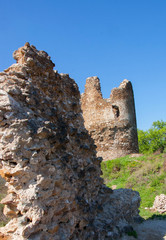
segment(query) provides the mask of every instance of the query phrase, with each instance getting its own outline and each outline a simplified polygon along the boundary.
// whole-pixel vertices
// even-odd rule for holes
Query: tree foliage
[[[162,151],[165,151],[166,149],[166,122],[162,121],[157,121],[153,122],[152,126],[149,130],[145,131],[141,130],[138,130],[138,134],[139,152],[142,153],[152,153],[159,149]]]

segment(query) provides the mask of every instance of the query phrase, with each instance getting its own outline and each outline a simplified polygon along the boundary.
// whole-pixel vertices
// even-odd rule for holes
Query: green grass
[[[5,186],[5,180],[0,177],[0,201],[5,197],[7,192],[7,188]],[[2,204],[0,204],[0,227],[1,227],[5,226],[8,221],[7,217],[4,216],[3,211],[4,205]]]
[[[140,194],[141,198],[140,215],[145,219],[153,217],[154,213],[149,210],[145,209],[145,207],[149,208],[153,206],[153,201],[154,203],[155,196],[162,194],[166,194],[166,154],[162,154],[156,155],[152,154],[150,155],[146,155],[138,157],[133,157],[127,156],[120,158],[100,163],[102,168],[103,173],[102,177],[104,178],[105,183],[109,188],[113,185],[118,186],[115,188],[129,188],[138,191]],[[155,213],[155,217],[160,216],[160,214]]]

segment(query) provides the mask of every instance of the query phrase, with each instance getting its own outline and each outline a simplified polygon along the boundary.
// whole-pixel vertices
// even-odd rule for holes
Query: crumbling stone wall
[[[94,240],[118,239],[120,235],[133,220],[138,217],[138,210],[140,199],[139,194],[131,190],[115,190],[113,191],[105,186],[101,178],[100,159],[96,157],[96,151],[93,139],[89,135],[84,126],[80,105],[80,95],[76,83],[66,74],[59,74],[53,70],[54,65],[46,52],[37,50],[34,46],[26,42],[25,46],[14,52],[14,57],[17,62],[0,74],[0,158],[1,160],[0,171],[1,176],[6,179],[6,184],[8,188],[8,194],[1,202],[5,204],[4,213],[12,219],[6,226],[0,229],[0,239],[6,239],[21,240],[25,239],[34,240],[74,240],[78,239],[85,240]]]
[[[135,107],[132,86],[131,81],[125,80],[120,84],[119,88],[112,89],[111,94],[109,99],[103,99],[101,91],[100,82],[97,77],[91,77],[86,79],[85,91],[82,95],[81,98],[83,115],[86,129],[87,129],[94,140],[97,147],[97,156],[101,157],[105,160],[112,159],[119,157],[124,156],[131,153],[138,153],[138,142],[136,120]]]

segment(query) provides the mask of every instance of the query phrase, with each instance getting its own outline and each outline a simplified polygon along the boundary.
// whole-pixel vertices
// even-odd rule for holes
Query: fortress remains
[[[109,99],[103,99],[101,91],[100,82],[97,77],[90,77],[86,79],[85,91],[81,97],[81,106],[83,113],[83,117],[85,122],[85,126],[91,136],[94,140],[97,147],[97,156],[101,157],[105,160],[112,159],[123,156],[133,153],[138,153],[138,143],[137,130],[135,108],[133,92],[132,85],[130,81],[126,80],[123,81],[118,88],[112,89],[111,94]]]
[[[0,202],[5,204],[4,213],[11,219],[6,226],[0,228],[0,239],[7,240],[100,240],[119,240],[122,234],[132,229],[131,225],[134,221],[139,219],[139,208],[140,200],[139,193],[129,189],[112,190],[104,185],[101,175],[100,160],[96,155],[96,149],[93,141],[85,127],[80,106],[80,95],[77,84],[66,74],[60,74],[53,70],[54,64],[46,52],[37,50],[33,45],[27,44],[13,53],[17,62],[0,74],[0,174],[5,179],[8,190],[7,196]],[[101,102],[112,109],[100,107],[103,111],[109,109],[110,113],[108,121],[123,117],[116,129],[111,129],[123,135],[123,130],[128,129],[130,137],[130,130],[127,126],[135,121],[135,116],[130,115],[130,107],[126,115],[120,103],[126,105],[130,103],[127,97],[124,103],[126,92],[122,87],[113,92],[119,91],[120,95],[116,93],[112,105],[101,97],[98,80],[92,78],[89,82],[94,87],[90,89],[94,96],[93,102]],[[123,82],[127,87],[131,91],[130,83]],[[103,121],[101,112],[98,116],[98,120]],[[128,121],[131,116],[131,123]],[[131,95],[129,99],[133,100]],[[130,106],[133,107],[133,101]]]

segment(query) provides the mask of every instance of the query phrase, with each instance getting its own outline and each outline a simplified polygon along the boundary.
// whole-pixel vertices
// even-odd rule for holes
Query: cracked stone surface
[[[60,74],[54,70],[54,64],[46,52],[37,50],[33,45],[27,43],[12,54],[17,62],[0,74],[0,173],[3,178],[5,178],[8,189],[8,194],[2,201],[5,206],[4,211],[5,215],[11,218],[8,224],[4,227],[0,228],[0,239],[5,239],[20,240],[24,239],[35,240],[74,240],[78,239],[85,240],[100,239],[98,240],[113,239],[118,239],[125,227],[130,225],[136,218],[139,218],[138,211],[140,200],[139,194],[137,192],[127,189],[112,190],[106,187],[100,177],[101,173],[100,165],[101,159],[96,156],[96,148],[93,140],[84,126],[84,122],[81,110],[80,101],[80,94],[77,85],[74,80],[70,78],[68,74]]]

